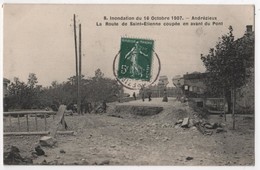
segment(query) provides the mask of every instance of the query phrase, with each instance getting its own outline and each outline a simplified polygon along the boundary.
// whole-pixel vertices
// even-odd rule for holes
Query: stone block
[[[54,137],[48,136],[44,136],[40,139],[39,144],[42,146],[52,147],[56,145],[57,143],[56,139],[52,138]]]
[[[189,117],[185,118],[184,117],[181,127],[188,127],[189,123]]]

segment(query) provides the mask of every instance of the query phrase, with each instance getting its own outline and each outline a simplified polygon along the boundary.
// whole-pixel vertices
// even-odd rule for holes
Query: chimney
[[[250,33],[254,30],[252,30],[252,25],[247,25],[246,28],[246,33]]]

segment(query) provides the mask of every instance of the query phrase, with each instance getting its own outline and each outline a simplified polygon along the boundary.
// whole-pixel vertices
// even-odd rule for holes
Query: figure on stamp
[[[138,57],[140,54],[146,57],[148,57],[148,54],[146,54],[142,51],[143,47],[139,45],[139,42],[137,41],[132,49],[125,55],[125,59],[129,59],[131,62],[130,70],[131,76],[131,77],[135,77],[135,75],[137,75],[141,77],[143,77],[143,70],[144,70],[138,63]]]

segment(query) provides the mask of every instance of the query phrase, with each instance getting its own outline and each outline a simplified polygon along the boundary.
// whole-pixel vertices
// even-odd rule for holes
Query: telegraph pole
[[[79,82],[79,78],[78,71],[79,73],[78,64],[78,53],[77,42],[77,38],[76,23],[76,16],[75,13],[73,18],[74,24],[74,34],[75,50],[75,54],[76,70],[76,79],[77,95],[77,111],[79,115],[80,113],[80,90],[79,86],[80,86]]]
[[[78,102],[77,100],[78,106],[78,111],[79,109],[78,113],[82,114],[81,111],[81,54],[82,56],[81,49],[81,24],[79,24],[79,70],[78,85]]]

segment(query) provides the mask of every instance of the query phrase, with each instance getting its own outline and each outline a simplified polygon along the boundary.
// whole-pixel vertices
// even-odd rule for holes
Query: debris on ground
[[[17,165],[32,164],[33,162],[31,158],[26,158],[28,157],[23,158],[20,154],[20,150],[15,146],[11,146],[11,148],[8,148],[6,152],[4,152],[4,164],[9,165]]]
[[[175,126],[170,125],[172,124],[166,123],[162,125],[162,128],[170,128]]]
[[[196,123],[196,125],[195,125],[200,132],[204,135],[211,135],[213,134],[213,130],[216,129],[216,133],[225,132],[226,132],[223,127],[224,125],[220,123],[212,123],[200,121],[201,122]]]
[[[213,131],[211,130],[205,130],[204,133],[204,135],[212,135],[213,133]]]
[[[43,165],[48,165],[49,164],[45,159],[40,163]]]
[[[60,153],[66,153],[65,150],[61,149],[60,148]]]
[[[186,156],[186,160],[189,160],[187,161],[192,160],[193,160],[193,157],[188,156],[187,158]]]
[[[45,155],[45,153],[43,149],[42,149],[39,145],[35,147],[36,155],[39,156]]]
[[[208,129],[214,129],[212,125],[208,124],[205,124],[204,127]]]
[[[104,160],[100,162],[95,162],[94,165],[109,165],[110,163],[110,161],[108,160]]]
[[[46,162],[46,159],[44,163],[47,165],[58,165],[59,163],[58,160],[54,160],[49,162]],[[61,165],[63,164],[61,163],[59,164]]]
[[[81,159],[81,165],[89,165],[89,162],[85,159]]]
[[[34,150],[31,154],[33,159],[38,158],[38,156],[36,152]]]
[[[181,127],[186,127],[184,128],[188,127],[189,123],[189,117],[186,117],[185,119],[184,117]]]
[[[227,131],[221,127],[219,127],[216,129],[216,133],[225,132]]]
[[[175,125],[180,124],[183,122],[183,119],[179,119],[175,124]]]
[[[195,127],[204,135],[212,135],[214,130],[216,129],[216,133],[225,132],[227,131],[222,128],[226,125],[222,123],[210,122],[209,122],[204,119],[194,118],[187,117],[183,119],[179,119],[176,123],[175,121],[175,128],[180,128],[178,127],[187,128]]]

